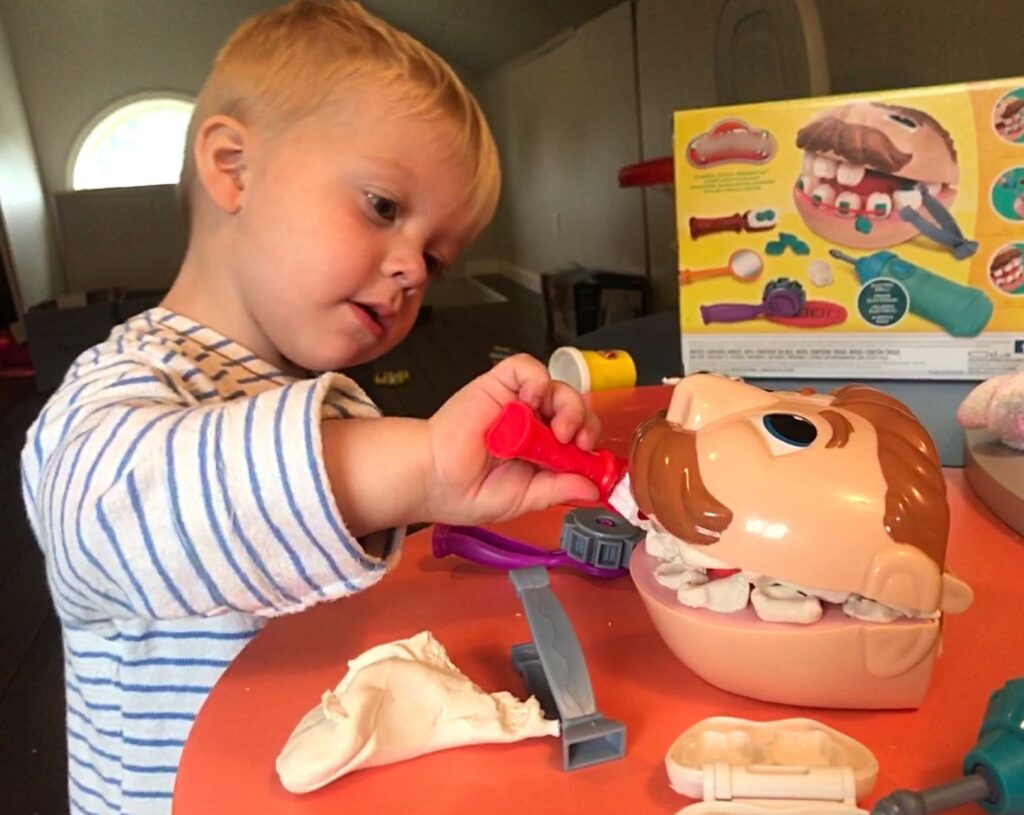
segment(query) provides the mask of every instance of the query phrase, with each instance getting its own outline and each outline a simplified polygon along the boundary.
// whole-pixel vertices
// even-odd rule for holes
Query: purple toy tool
[[[642,538],[643,532],[625,521],[622,517],[601,508],[579,508],[568,512],[562,524],[561,549],[553,550],[529,545],[481,527],[435,525],[432,538],[432,551],[439,558],[452,554],[479,564],[507,570],[536,566],[551,568],[566,566],[574,568],[590,576],[604,578],[615,578],[628,574],[628,563],[634,547]]]
[[[702,319],[705,324],[717,322],[724,323],[738,322],[757,318],[761,316],[786,318],[798,316],[805,302],[806,294],[802,285],[796,281],[783,277],[770,281],[765,287],[761,305],[726,303],[700,307]]]

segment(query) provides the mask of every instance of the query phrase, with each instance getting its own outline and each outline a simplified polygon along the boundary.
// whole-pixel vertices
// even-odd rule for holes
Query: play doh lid
[[[773,813],[805,813],[809,815],[868,815],[856,806],[856,800],[868,794],[876,782],[879,766],[873,754],[859,742],[813,719],[799,718],[763,722],[720,716],[702,720],[677,738],[664,757],[671,788],[680,794],[701,801],[679,810],[678,815],[769,815]]]

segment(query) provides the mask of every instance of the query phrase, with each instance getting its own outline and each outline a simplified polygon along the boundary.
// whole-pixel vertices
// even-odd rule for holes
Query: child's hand
[[[431,520],[448,523],[473,524],[500,520],[574,500],[597,500],[599,490],[583,476],[542,471],[523,461],[499,461],[492,458],[485,447],[485,434],[508,403],[517,400],[526,402],[548,421],[556,438],[563,443],[572,441],[586,451],[593,448],[600,434],[600,420],[587,409],[580,394],[562,382],[552,382],[545,365],[528,355],[519,355],[506,359],[459,391],[428,421],[433,466],[427,470],[431,482],[425,485]]]

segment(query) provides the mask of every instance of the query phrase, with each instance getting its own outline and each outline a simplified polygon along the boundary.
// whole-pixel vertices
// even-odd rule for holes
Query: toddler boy
[[[397,559],[404,525],[414,522],[482,523],[597,494],[583,478],[537,471],[523,462],[497,462],[488,457],[482,437],[505,403],[522,398],[548,417],[558,438],[592,448],[598,424],[574,390],[551,382],[543,365],[529,357],[513,356],[460,390],[429,421],[384,417],[350,378],[330,372],[377,358],[402,340],[413,326],[426,286],[492,218],[500,187],[497,151],[479,106],[445,63],[416,41],[350,3],[301,1],[250,19],[228,40],[200,94],[191,125],[181,187],[191,235],[181,270],[163,303],[116,328],[107,340],[79,357],[30,430],[22,458],[24,496],[62,626],[66,669],[70,800],[73,813],[167,813],[182,747],[199,708],[216,680],[267,619],[362,590],[378,582]]]

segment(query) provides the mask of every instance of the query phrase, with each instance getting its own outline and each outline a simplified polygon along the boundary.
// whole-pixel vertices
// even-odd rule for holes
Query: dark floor
[[[0,549],[0,692],[0,803],[0,812],[15,815],[56,815],[67,812],[62,668],[59,629],[45,585],[41,555],[28,527],[21,499],[18,460],[25,432],[44,402],[30,380],[0,379],[0,505],[8,531]],[[350,372],[387,414],[424,417],[433,412],[453,391],[489,368],[492,347],[504,346],[546,359],[548,349],[544,336],[544,315],[541,297],[500,277],[480,278],[507,298],[506,302],[424,312],[407,342],[380,360]],[[408,369],[410,380],[399,388],[373,385],[374,372]]]

